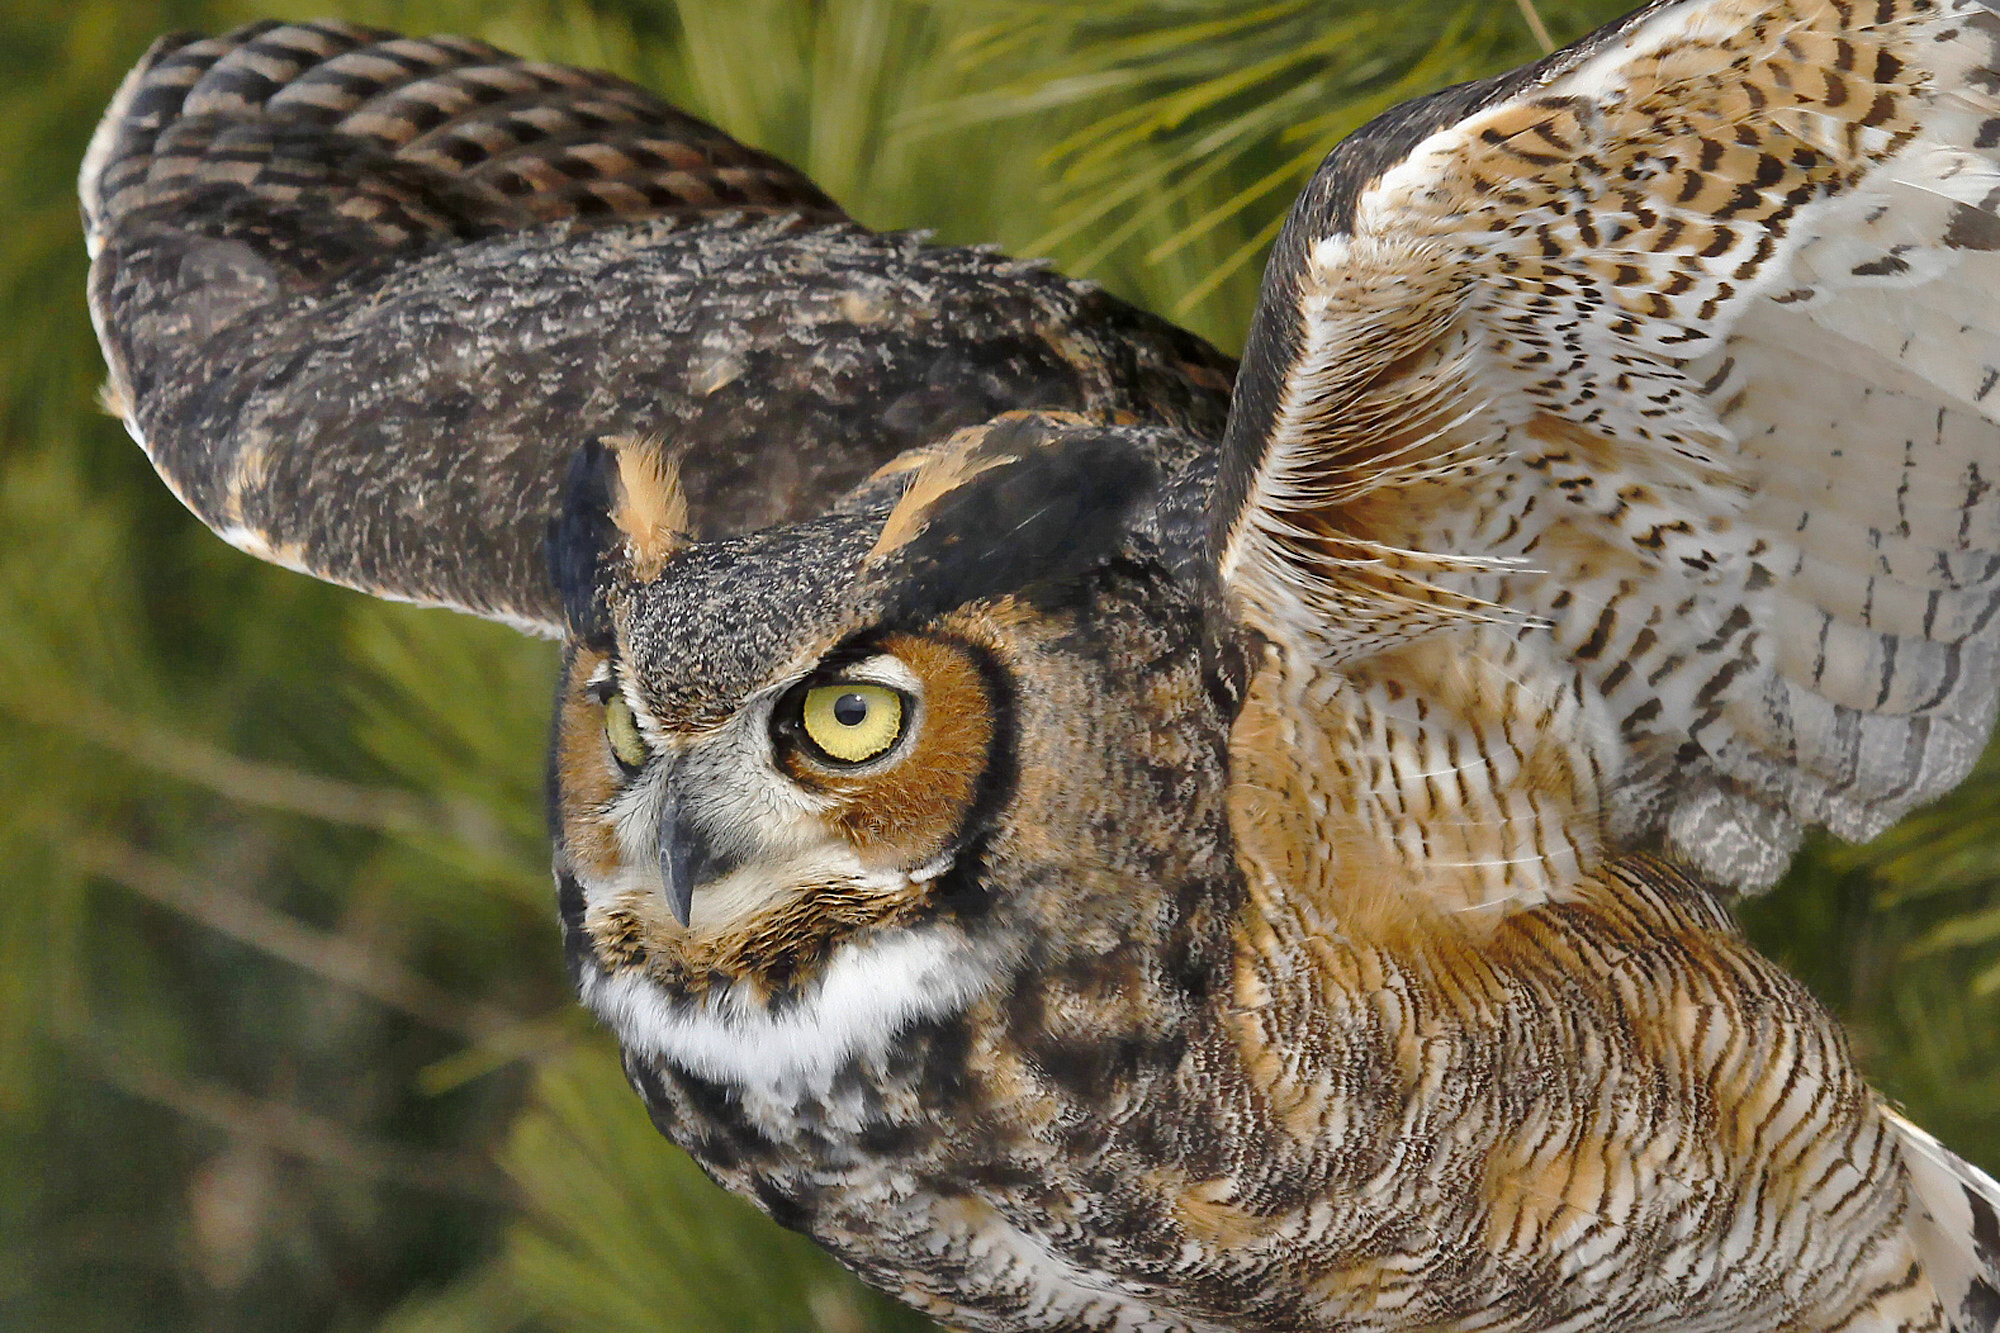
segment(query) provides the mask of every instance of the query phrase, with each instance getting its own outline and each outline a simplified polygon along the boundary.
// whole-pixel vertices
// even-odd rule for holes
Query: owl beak
[[[659,826],[658,862],[660,875],[669,908],[677,922],[684,928],[689,925],[694,889],[719,877],[733,867],[730,858],[719,855],[698,823],[688,817],[683,801],[670,785],[666,794]]]

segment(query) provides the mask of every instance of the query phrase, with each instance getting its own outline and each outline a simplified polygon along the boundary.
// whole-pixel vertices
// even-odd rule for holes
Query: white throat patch
[[[811,991],[774,1015],[732,992],[692,1002],[673,998],[655,982],[636,972],[611,975],[590,968],[582,982],[581,997],[632,1053],[658,1057],[707,1079],[786,1099],[826,1088],[836,1072],[854,1058],[880,1056],[909,1025],[961,1010],[988,985],[994,973],[962,939],[929,927],[895,932],[886,938],[840,945]]]

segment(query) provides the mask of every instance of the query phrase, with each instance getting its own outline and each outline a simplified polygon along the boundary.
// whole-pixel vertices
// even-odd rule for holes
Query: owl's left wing
[[[2000,15],[1977,0],[1663,0],[1532,67],[1400,108],[1336,148],[1296,206],[1272,258],[1232,411],[1217,492],[1214,553],[1238,614],[1295,664],[1289,689],[1345,737],[1327,758],[1320,798],[1404,864],[1481,879],[1473,899],[1518,898],[1619,848],[1660,847],[1722,884],[1757,888],[1782,873],[1806,825],[1860,840],[1961,780],[1992,729],[2000,630]]]

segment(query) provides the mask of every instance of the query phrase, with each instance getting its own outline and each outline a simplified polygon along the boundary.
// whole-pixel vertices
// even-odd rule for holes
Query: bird
[[[193,514],[250,555],[388,598],[456,608],[562,642],[549,770],[557,914],[567,968],[658,1128],[717,1180],[890,1294],[955,1328],[990,1330],[1951,1330],[2000,1328],[2000,1185],[1900,1115],[1864,1081],[1837,1021],[1736,927],[1730,900],[1774,882],[1809,828],[1862,840],[1961,781],[1992,730],[2000,633],[2000,14],[1985,0],[1659,0],[1532,65],[1403,104],[1334,147],[1295,202],[1273,247],[1241,360],[1044,264],[862,227],[799,172],[613,76],[331,21],[162,38],[125,80],[88,149],[79,180],[108,403]]]

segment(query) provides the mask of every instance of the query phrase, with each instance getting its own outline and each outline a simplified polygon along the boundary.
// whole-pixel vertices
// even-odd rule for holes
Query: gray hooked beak
[[[676,789],[674,775],[669,777],[660,814],[658,853],[659,872],[670,911],[682,928],[689,925],[693,895],[696,887],[719,877],[734,868],[735,859],[716,851],[704,831],[686,815],[685,803]]]

